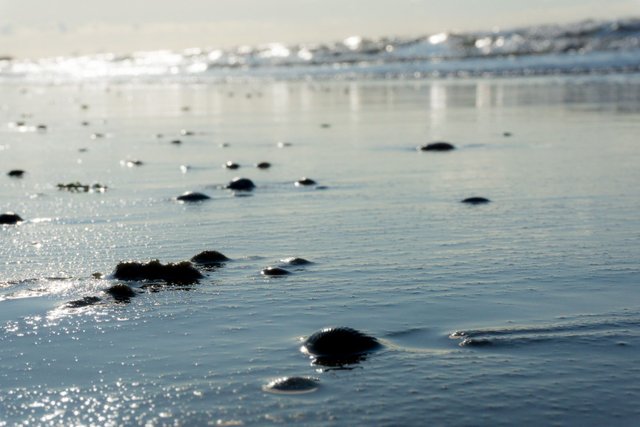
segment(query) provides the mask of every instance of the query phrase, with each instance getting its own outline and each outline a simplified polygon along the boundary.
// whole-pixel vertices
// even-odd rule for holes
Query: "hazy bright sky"
[[[372,36],[391,35],[421,35],[450,30],[490,29],[494,27],[507,28],[534,24],[576,21],[588,18],[603,19],[640,16],[640,0],[99,0],[0,0],[0,55],[24,56],[48,56],[113,51],[121,53],[164,48],[177,49],[192,47],[228,47],[243,44],[313,42],[328,42],[343,39],[352,35]]]

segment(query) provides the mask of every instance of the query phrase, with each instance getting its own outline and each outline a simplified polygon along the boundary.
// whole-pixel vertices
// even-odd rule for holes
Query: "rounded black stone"
[[[455,149],[455,148],[452,144],[445,142],[435,142],[427,144],[426,144],[419,147],[419,150],[424,151],[449,151]]]
[[[204,251],[191,258],[191,261],[197,264],[217,264],[230,260],[225,255],[217,251]]]
[[[260,162],[256,164],[256,167],[260,169],[267,169],[271,167],[271,163],[267,162]]]
[[[163,280],[170,283],[194,283],[203,277],[201,273],[193,267],[192,263],[186,261],[178,263],[161,264],[157,259],[146,263],[135,262],[131,261],[127,262],[122,262],[117,265],[113,274],[114,278],[121,280]]]
[[[182,141],[178,139],[174,139],[176,140],[172,140],[171,143],[171,144],[178,145],[182,143]]]
[[[303,258],[295,257],[289,257],[280,260],[281,262],[286,263],[292,265],[303,265],[310,264],[311,262]]]
[[[263,390],[272,393],[295,394],[308,393],[317,390],[319,386],[319,379],[308,377],[281,377],[270,382],[263,387]]]
[[[309,178],[304,177],[294,183],[297,186],[307,186],[316,185],[316,181],[313,180]]]
[[[210,198],[210,197],[202,193],[196,192],[187,192],[177,197],[176,200],[182,202],[197,202],[207,200],[211,199]]]
[[[476,205],[481,204],[485,204],[490,203],[490,200],[486,198],[482,197],[472,197],[464,199],[460,202],[462,203]]]
[[[16,169],[12,170],[11,170],[6,174],[10,177],[18,178],[22,178],[24,176],[25,172],[24,170]]]
[[[224,165],[225,168],[233,170],[237,169],[241,166],[240,165],[236,163],[231,161],[227,161]]]
[[[23,221],[23,219],[18,215],[12,212],[5,212],[7,213],[0,214],[0,224],[2,224],[13,225]]]
[[[365,354],[375,350],[382,346],[377,339],[354,329],[346,327],[337,327],[335,328],[326,328],[313,334],[304,341],[300,351],[315,357],[326,359],[344,359]]]
[[[290,274],[290,272],[289,271],[282,268],[276,267],[267,267],[261,271],[261,274],[267,276],[281,276]]]
[[[110,295],[118,302],[129,302],[130,299],[136,296],[136,292],[129,286],[125,284],[117,284],[108,288],[105,292]]]
[[[244,178],[235,178],[225,187],[228,189],[243,191],[250,191],[254,189],[255,185],[250,179]]]

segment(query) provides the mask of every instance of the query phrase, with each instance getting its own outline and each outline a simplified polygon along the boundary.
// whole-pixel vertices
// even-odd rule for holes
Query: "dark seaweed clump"
[[[61,183],[57,184],[57,188],[60,190],[65,190],[71,192],[104,192],[107,190],[107,186],[98,183],[91,185],[87,184],[83,184],[79,182],[73,182],[65,184]]]
[[[121,280],[162,280],[171,283],[186,284],[195,283],[204,276],[189,262],[185,261],[177,263],[162,264],[156,259],[146,263],[135,262],[131,261],[118,263],[114,272],[114,278]]]
[[[129,303],[130,299],[136,296],[136,292],[129,286],[125,284],[116,284],[105,290],[105,294],[106,293],[113,297],[116,302],[123,303]]]

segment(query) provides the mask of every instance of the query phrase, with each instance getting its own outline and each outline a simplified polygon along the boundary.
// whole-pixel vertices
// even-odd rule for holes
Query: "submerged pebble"
[[[194,283],[203,277],[201,273],[189,262],[185,261],[177,263],[162,264],[157,260],[153,260],[146,263],[136,262],[131,261],[127,262],[122,262],[117,265],[113,274],[114,278],[121,280],[163,280],[170,283]]]
[[[25,172],[24,170],[16,169],[12,170],[11,170],[6,174],[10,177],[17,178],[21,178],[24,176]]]
[[[286,263],[292,265],[303,265],[310,264],[311,262],[303,258],[295,257],[289,257],[280,260],[281,262]]]
[[[380,348],[382,346],[377,339],[354,329],[347,327],[337,327],[333,328],[325,328],[313,334],[303,341],[301,351],[315,358],[318,364],[343,364],[353,363],[361,360],[361,356]]]
[[[197,264],[205,264],[203,265],[212,264],[217,264],[230,260],[225,255],[217,251],[213,250],[214,251],[203,251],[191,258],[191,261]]]
[[[242,191],[250,191],[255,188],[255,184],[249,179],[245,178],[235,178],[225,187],[228,189]]]
[[[23,219],[18,215],[12,212],[5,212],[7,213],[0,214],[0,224],[7,225],[13,225],[23,221]]]
[[[476,205],[481,204],[485,204],[490,203],[490,200],[486,198],[482,197],[472,197],[464,199],[460,202],[462,203]]]
[[[65,304],[65,307],[70,308],[80,308],[96,304],[102,300],[98,297],[93,296],[89,296],[81,299],[71,301]]]
[[[316,185],[316,181],[306,177],[304,177],[293,183],[297,186],[307,186]]]
[[[443,142],[439,141],[440,142],[435,142],[423,145],[419,147],[420,152],[421,151],[449,151],[455,149],[455,147],[451,144],[447,142]]]
[[[274,380],[263,386],[263,390],[267,392],[282,394],[300,394],[313,392],[319,388],[319,380],[311,377],[282,377]]]
[[[282,268],[276,267],[267,267],[261,271],[261,274],[267,276],[281,276],[291,274],[289,271]]]
[[[181,195],[177,197],[176,198],[177,201],[184,202],[198,202],[211,199],[210,198],[210,197],[205,194],[197,192],[186,192]]]

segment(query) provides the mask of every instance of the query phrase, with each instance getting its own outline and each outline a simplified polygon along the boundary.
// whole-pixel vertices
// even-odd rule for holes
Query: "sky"
[[[488,30],[494,28],[509,28],[546,23],[573,22],[591,18],[601,20],[640,16],[640,0],[100,0],[0,0],[0,55],[21,58],[109,52],[126,53],[135,51],[165,49],[179,50],[192,47],[219,48],[277,42],[288,44],[299,43],[331,42],[355,35],[367,37],[388,36],[416,36],[448,31]]]

